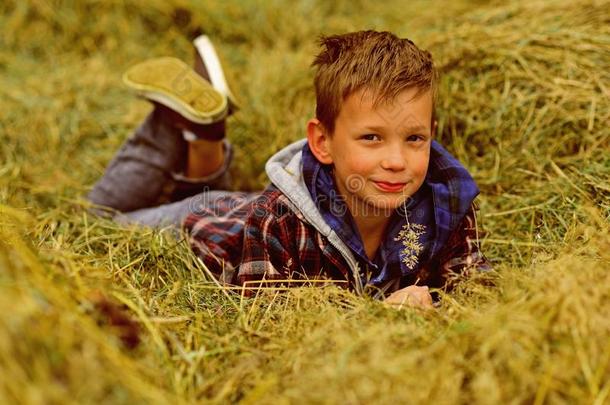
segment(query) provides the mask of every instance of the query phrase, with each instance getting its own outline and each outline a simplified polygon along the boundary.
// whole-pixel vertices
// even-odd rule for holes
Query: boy
[[[270,158],[265,169],[272,183],[260,194],[221,191],[229,186],[227,171],[231,158],[231,147],[225,138],[225,117],[237,109],[210,41],[204,35],[194,41],[196,53],[195,72],[174,58],[155,59],[133,67],[124,75],[125,82],[154,104],[155,109],[121,149],[88,197],[93,203],[120,211],[117,220],[155,226],[182,224],[189,235],[192,248],[221,283],[253,287],[258,282],[323,279],[339,280],[357,292],[368,292],[393,304],[431,307],[432,300],[427,287],[446,287],[461,274],[490,268],[479,249],[474,204],[478,188],[464,167],[433,139],[435,124],[433,116],[437,74],[430,54],[388,32],[365,31],[322,38],[322,50],[315,60],[316,117],[307,123],[307,139],[291,144]]]

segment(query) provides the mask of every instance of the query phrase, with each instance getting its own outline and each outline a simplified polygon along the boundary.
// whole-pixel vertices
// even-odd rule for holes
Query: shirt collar
[[[398,235],[407,222],[404,213],[404,209],[396,211],[390,219],[386,233],[386,237],[382,242],[374,260],[370,260],[366,254],[363,242],[354,220],[344,200],[337,190],[332,172],[332,165],[322,165],[315,157],[306,143],[302,151],[302,169],[304,181],[313,200],[316,204],[322,216],[327,223],[360,260],[372,270],[374,280],[381,281],[414,271],[406,267],[401,261],[400,253],[402,246]],[[407,213],[420,203],[425,193],[425,188],[421,188],[406,204]]]

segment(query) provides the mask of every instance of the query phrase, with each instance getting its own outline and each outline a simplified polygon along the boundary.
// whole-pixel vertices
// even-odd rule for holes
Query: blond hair
[[[374,105],[395,99],[399,93],[411,87],[418,88],[417,95],[432,89],[433,98],[436,93],[438,74],[434,66],[431,54],[418,48],[411,40],[400,38],[389,32],[378,32],[369,30],[337,35],[321,37],[320,42],[322,49],[312,64],[316,71],[314,82],[316,94],[316,117],[332,135],[336,118],[339,114],[342,103],[349,95],[361,89],[372,91],[375,100]]]

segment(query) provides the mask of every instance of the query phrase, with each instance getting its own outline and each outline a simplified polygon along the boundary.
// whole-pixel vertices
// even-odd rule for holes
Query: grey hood
[[[267,162],[265,166],[266,173],[271,181],[292,203],[292,209],[309,223],[335,247],[341,254],[350,266],[355,280],[360,280],[358,263],[349,248],[325,221],[320,213],[305,184],[302,174],[302,149],[308,140],[302,139],[287,146],[272,156]],[[357,291],[363,285],[359,282],[355,282]]]

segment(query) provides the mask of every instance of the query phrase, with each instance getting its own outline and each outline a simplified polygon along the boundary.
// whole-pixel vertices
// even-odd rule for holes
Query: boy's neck
[[[355,209],[357,210],[351,210],[353,219],[362,239],[367,257],[372,261],[375,256],[377,251],[382,242],[386,229],[391,217],[391,213],[381,211],[383,212],[374,213],[377,215],[359,215],[358,213],[363,211]]]

